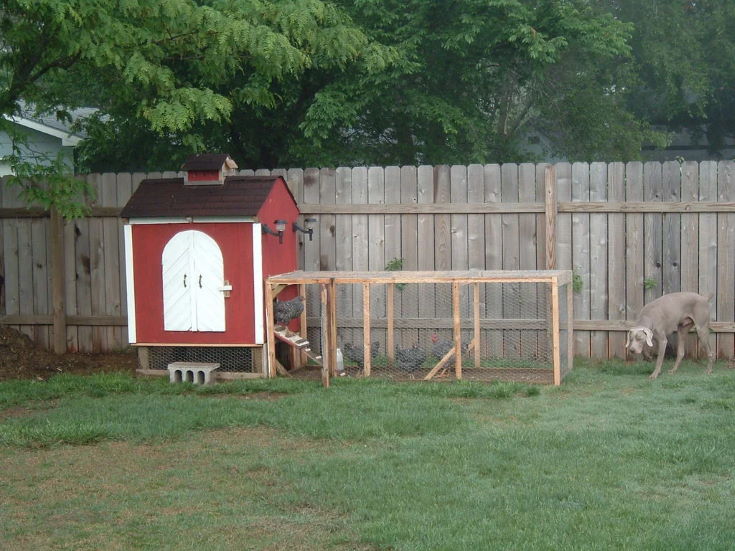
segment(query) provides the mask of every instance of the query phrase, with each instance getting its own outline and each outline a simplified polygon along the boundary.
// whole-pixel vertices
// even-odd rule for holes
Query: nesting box
[[[208,154],[191,158],[183,167],[184,177],[143,180],[123,209],[126,261],[129,343],[140,346],[262,346],[264,339],[263,281],[270,275],[297,269],[297,238],[293,228],[299,214],[298,207],[283,178],[279,176],[241,176],[235,174],[236,164],[226,154]]]

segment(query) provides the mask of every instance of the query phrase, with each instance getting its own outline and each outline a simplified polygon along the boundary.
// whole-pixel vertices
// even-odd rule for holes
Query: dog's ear
[[[629,332],[626,332],[626,338],[625,347],[626,349],[630,347],[629,346],[631,341],[631,331],[627,331]]]
[[[653,333],[651,329],[647,328],[642,328],[643,331],[646,337],[646,343],[649,347],[653,347],[653,340],[652,342]]]

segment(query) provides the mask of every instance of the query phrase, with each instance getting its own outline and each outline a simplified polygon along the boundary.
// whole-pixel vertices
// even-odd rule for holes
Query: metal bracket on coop
[[[342,357],[340,375],[356,377],[385,377],[395,380],[502,380],[559,385],[572,368],[573,336],[572,272],[568,270],[500,271],[469,270],[439,272],[401,271],[364,272],[292,272],[267,277],[265,288],[268,376],[320,376],[326,387],[336,373],[338,357]],[[278,347],[290,349],[287,355]]]

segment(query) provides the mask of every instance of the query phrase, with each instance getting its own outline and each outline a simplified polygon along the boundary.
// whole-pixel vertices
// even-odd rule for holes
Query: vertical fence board
[[[345,215],[337,215],[335,219],[335,270],[352,270],[352,217]],[[335,190],[336,194],[335,199],[336,204],[350,204],[352,200],[352,171],[348,168],[337,168],[336,173]],[[354,294],[352,286],[346,285],[336,287],[337,299],[337,315],[341,317],[352,317]],[[348,330],[344,336],[348,338],[350,342],[355,342],[352,330]],[[337,345],[342,347],[342,342]]]
[[[717,307],[719,321],[735,321],[735,214],[721,213],[718,216],[718,254],[717,258],[718,278]],[[735,163],[729,162],[719,162],[718,167],[718,202],[735,202]],[[722,334],[718,336],[717,350],[720,357],[729,359],[733,357],[735,344],[735,336],[731,334]]]
[[[503,270],[514,270],[520,267],[519,214],[502,214],[502,242]],[[501,165],[501,190],[503,202],[519,202],[518,165],[511,163]],[[520,318],[520,286],[516,284],[503,284],[503,303],[502,310],[504,318]],[[520,358],[520,331],[504,330],[503,335],[503,344],[506,358]]]
[[[304,203],[303,187],[304,173],[303,169],[288,169],[285,178],[289,188],[297,203]],[[297,235],[298,251],[297,255],[298,259],[298,265],[304,267],[305,263],[304,251],[309,237],[304,234],[299,232]],[[312,229],[316,232],[315,225],[312,225]],[[303,227],[303,218],[301,221]]]
[[[434,257],[435,261],[434,270],[450,270],[452,265],[451,215],[440,214],[435,216],[435,250]],[[441,165],[434,168],[434,203],[447,204],[451,202],[451,180],[450,167],[446,165]],[[434,286],[435,290],[440,292],[435,292],[435,316],[451,318],[452,312],[451,297],[439,286]]]
[[[581,287],[575,295],[574,304],[575,319],[590,319],[590,215],[585,213],[573,213],[572,218],[572,244],[573,270],[581,283]],[[572,166],[572,202],[589,202],[589,164],[576,162]],[[584,357],[590,357],[590,331],[574,331],[575,347],[575,353]]]
[[[546,218],[545,213],[540,213],[536,215],[536,265],[538,269],[546,269]],[[546,163],[537,163],[535,166],[535,172],[536,190],[535,194],[537,203],[545,204],[546,198],[545,178],[546,173],[546,169],[549,165]]]
[[[699,224],[700,228],[699,237],[699,294],[713,296],[710,304],[713,316],[719,319],[718,303],[716,299],[718,288],[717,273],[718,249],[717,221],[718,215],[715,213],[699,214]],[[711,161],[700,162],[699,193],[701,201],[718,201],[717,186],[717,162]],[[716,350],[716,336],[710,336],[710,345]]]
[[[103,267],[105,292],[105,301],[102,309],[105,315],[120,316],[126,311],[122,309],[119,262],[120,258],[120,226],[118,217],[106,217],[102,222]],[[102,174],[101,183],[100,205],[104,207],[116,207],[118,202],[117,189],[118,184],[116,174]],[[106,331],[107,349],[120,350],[123,344],[121,328],[109,327]]]
[[[607,263],[608,255],[608,230],[608,214],[590,214],[589,224],[590,262],[590,319],[604,319],[609,309],[608,300],[608,267]],[[595,162],[590,164],[590,201],[607,202],[608,194],[607,163]],[[593,331],[590,335],[590,356],[602,358],[608,357],[608,336],[605,332]]]
[[[385,238],[384,255],[386,266],[392,261],[397,262],[402,262],[401,245],[402,245],[401,232],[401,215],[385,215]],[[401,202],[401,193],[400,168],[396,166],[389,166],[384,169],[385,177],[385,203],[397,204]],[[401,316],[401,303],[396,298],[400,299],[400,291],[394,288],[394,316]]]
[[[353,270],[369,270],[368,247],[369,238],[368,229],[368,215],[354,215],[352,222],[352,258]],[[368,172],[366,167],[357,167],[352,170],[352,203],[357,204],[366,204],[368,200]],[[353,315],[357,320],[363,317],[363,307],[362,286],[353,285]],[[361,342],[363,335],[355,335],[355,343]]]
[[[662,275],[663,253],[662,249],[663,231],[663,215],[656,213],[645,213],[644,221],[644,299],[646,304],[662,295]],[[643,167],[644,173],[644,200],[648,202],[661,202],[663,193],[662,172],[661,162],[646,162]]]
[[[400,216],[401,222],[401,252],[402,266],[404,270],[418,270],[418,217],[414,214],[404,214]],[[415,167],[409,166],[403,166],[400,170],[400,202],[404,204],[416,204],[418,200],[417,171]],[[404,316],[415,318],[419,316],[419,299],[417,291],[417,285],[410,285],[398,290],[400,297],[401,310]],[[406,339],[400,342],[401,346],[408,347],[414,342],[427,339],[429,335],[419,335],[419,330],[409,330],[401,337]]]
[[[385,215],[371,214],[368,218],[369,239],[368,248],[368,266],[370,270],[384,270],[386,265],[385,252]],[[368,203],[375,204],[385,204],[385,173],[383,167],[368,167]],[[370,293],[370,306],[372,317],[386,317],[386,290],[384,285],[372,287]],[[373,339],[378,341],[382,350],[386,351],[386,335],[384,330],[373,329]]]
[[[312,240],[309,245],[304,247],[304,259],[303,264],[304,270],[311,271],[316,271],[320,269],[321,221],[321,215],[313,226],[313,231]],[[320,198],[319,179],[319,170],[314,168],[306,168],[303,173],[303,201],[307,203],[318,203]],[[309,312],[316,313],[321,311],[321,296],[317,289],[310,290],[306,298],[306,302],[305,309]],[[321,343],[321,335],[317,336],[309,336],[308,340],[317,343]]]
[[[608,276],[607,281],[608,293],[608,319],[613,320],[625,319],[625,310],[626,298],[625,294],[626,270],[625,215],[621,213],[609,213],[608,218]],[[625,163],[610,163],[608,170],[608,201],[621,202],[625,200]],[[612,357],[625,358],[624,346],[626,337],[620,332],[609,332],[608,355]]]
[[[626,257],[627,261],[626,270],[626,314],[625,318],[631,320],[635,319],[644,303],[644,214],[626,214]],[[643,201],[643,164],[639,162],[632,162],[627,164],[625,185],[626,195],[626,201]]]
[[[19,314],[33,314],[34,308],[33,267],[33,254],[31,234],[31,229],[32,221],[29,219],[19,219],[17,229],[18,270]],[[28,325],[23,325],[20,330],[31,338],[34,337],[33,327]]]
[[[536,216],[532,214],[521,214],[518,218],[519,242],[519,269],[524,270],[535,270],[537,254],[536,249],[537,240],[536,231]],[[519,180],[518,193],[519,201],[523,203],[532,203],[536,201],[536,170],[534,164],[524,163],[519,166]],[[527,285],[522,288],[519,297],[520,314],[522,318],[539,318],[536,285]],[[526,334],[522,333],[520,346],[522,357],[538,355],[538,348],[539,340],[537,335],[533,333]]]
[[[17,219],[9,218],[2,221],[3,230],[4,272],[5,312],[8,316],[20,314],[19,271],[18,228]],[[21,206],[23,201],[18,197],[19,188],[10,186],[7,182],[3,182],[2,191],[2,205],[9,208]],[[13,326],[16,330],[19,326]]]
[[[319,260],[319,264],[320,270],[335,270],[336,245],[335,224],[335,214],[322,214],[319,219],[319,231],[320,235],[319,248],[320,253]],[[336,196],[336,172],[332,169],[323,168],[319,170],[319,200],[320,204],[330,205],[335,204]]]
[[[125,264],[125,249],[123,227],[122,221],[119,221],[118,228],[118,245],[120,268],[120,308],[122,316],[127,313],[127,285],[126,272],[124,268]],[[117,175],[116,200],[116,205],[120,208],[124,207],[132,195],[133,186],[137,186],[140,180],[136,180],[138,173],[121,173]],[[124,347],[128,344],[128,332],[126,327],[118,327],[118,337]]]
[[[107,301],[105,282],[105,252],[103,238],[103,229],[104,223],[102,217],[94,217],[89,219],[90,280],[91,315],[105,315]],[[104,349],[109,349],[107,330],[104,326],[93,326],[91,344],[87,351],[92,352]],[[94,206],[101,206],[103,193],[102,186],[102,174],[95,174],[90,176],[89,182],[94,186],[95,194]]]
[[[51,303],[51,272],[49,268],[50,260],[49,249],[51,240],[49,239],[50,223],[49,218],[33,219],[30,224],[31,237],[32,273],[33,289],[32,314],[50,314],[52,310]],[[37,325],[33,327],[32,338],[36,343],[45,348],[49,348],[51,343],[50,336],[50,326]],[[117,269],[117,262],[114,268]]]
[[[451,250],[451,262],[452,270],[466,270],[468,266],[468,243],[467,239],[468,223],[468,216],[464,214],[452,214],[450,218]],[[461,165],[451,165],[450,170],[450,203],[466,203],[468,196],[467,167]],[[459,306],[462,317],[470,317],[470,296],[466,289],[461,289]]]
[[[699,230],[699,219],[697,214],[681,214],[680,238],[681,248],[681,267],[680,271],[681,283],[681,291],[698,292],[699,260],[699,246],[698,242]],[[689,161],[682,164],[681,169],[681,200],[687,202],[695,202],[699,200],[699,185],[698,162]],[[693,333],[686,338],[686,350],[688,354],[697,357],[698,338]]]
[[[662,253],[662,293],[668,293],[681,291],[681,214],[675,213],[664,213],[663,218]],[[681,181],[682,165],[676,161],[663,162],[662,173],[662,200],[668,202],[679,202],[681,198]]]
[[[435,216],[427,214],[420,214],[417,218],[417,258],[419,270],[435,270]],[[417,203],[422,204],[433,204],[435,199],[434,175],[435,169],[431,166],[423,165],[418,167],[417,176]],[[434,284],[418,284],[418,298],[419,316],[423,318],[431,318],[435,316]]]
[[[498,214],[489,214],[485,217],[485,267],[489,270],[502,270],[502,216]],[[502,199],[501,174],[500,166],[496,164],[488,164],[483,167],[484,195],[486,203],[499,203]],[[502,285],[497,285],[485,286],[485,317],[489,319],[500,319],[502,315]],[[502,356],[502,331],[488,331],[487,351],[483,350],[484,354],[489,357],[497,357]]]

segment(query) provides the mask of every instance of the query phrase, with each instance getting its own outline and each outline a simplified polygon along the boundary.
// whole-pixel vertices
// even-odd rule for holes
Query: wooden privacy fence
[[[404,270],[530,270],[547,268],[547,253],[555,252],[556,268],[574,270],[575,354],[604,358],[624,355],[625,332],[643,305],[664,293],[689,290],[712,295],[712,313],[718,356],[731,359],[735,352],[735,162],[730,161],[676,162],[556,163],[550,185],[545,186],[546,164],[529,164],[379,167],[320,169],[259,170],[254,173],[284,175],[304,215],[318,218],[312,239],[300,236],[300,268],[306,270],[379,270],[400,265]],[[121,223],[117,215],[141,179],[178,175],[174,173],[94,174],[85,177],[98,193],[89,218],[65,222],[40,209],[25,209],[14,188],[3,184],[0,199],[1,240],[0,269],[4,279],[0,308],[0,323],[16,327],[44,346],[53,347],[54,323],[59,337],[56,348],[94,352],[126,348],[125,288]],[[556,235],[545,235],[548,221]]]

